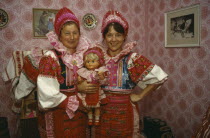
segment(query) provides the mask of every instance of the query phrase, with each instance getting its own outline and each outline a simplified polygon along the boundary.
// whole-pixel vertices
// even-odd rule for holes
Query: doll
[[[78,79],[78,83],[80,83],[85,80],[87,80],[87,82],[97,84],[101,86],[102,85],[106,85],[107,75],[108,71],[104,65],[103,67],[104,61],[104,56],[102,50],[98,47],[95,47],[88,49],[84,54],[83,58],[84,62],[84,67],[78,70],[77,72],[79,76]],[[99,91],[98,91],[95,93],[90,93],[86,94],[82,93],[78,93],[78,95],[81,99],[83,104],[87,109],[88,107],[88,123],[89,125],[93,125],[93,116],[95,117],[94,120],[94,125],[99,125],[100,109],[99,109],[101,101],[105,101],[106,97],[102,89],[99,86]],[[94,116],[93,114],[94,112]]]

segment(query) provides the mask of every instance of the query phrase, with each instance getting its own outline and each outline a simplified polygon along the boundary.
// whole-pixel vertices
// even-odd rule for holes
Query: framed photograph
[[[46,34],[50,31],[54,30],[54,25],[53,25],[55,18],[56,13],[57,15],[58,10],[52,9],[43,9],[33,8],[33,37],[36,38],[46,38]]]
[[[196,47],[200,46],[200,5],[194,5],[192,6],[183,8],[172,11],[165,13],[165,47]]]

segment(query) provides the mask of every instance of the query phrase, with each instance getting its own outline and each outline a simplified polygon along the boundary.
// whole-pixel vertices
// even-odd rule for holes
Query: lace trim
[[[53,114],[52,112],[51,112],[46,112],[45,115],[46,126],[47,138],[54,138],[55,137],[54,130]]]
[[[131,51],[137,44],[137,43],[135,40],[134,42],[130,42],[124,45],[123,47],[124,49],[118,54],[114,57],[110,57],[107,53],[107,49],[108,50],[106,47],[104,52],[105,58],[105,60],[107,64],[110,60],[114,60],[116,62],[122,57],[126,55],[131,52]]]
[[[72,96],[71,95],[68,99],[68,103],[66,108],[66,112],[70,119],[72,119],[74,116],[75,115],[74,112],[78,109],[79,105],[79,101],[77,99],[76,95]]]
[[[70,68],[73,69],[74,64],[75,65],[79,68],[81,68],[83,65],[83,54],[90,46],[90,41],[85,37],[81,36],[79,42],[78,47],[77,45],[76,52],[72,54],[71,54],[68,52],[66,47],[64,46],[63,45],[58,39],[57,35],[53,32],[49,32],[46,36],[48,37],[48,39],[53,47],[58,51],[61,52],[61,58],[65,65]]]

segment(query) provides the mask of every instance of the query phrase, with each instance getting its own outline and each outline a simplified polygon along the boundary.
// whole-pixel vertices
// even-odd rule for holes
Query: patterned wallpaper
[[[145,2],[145,37],[145,44],[147,47],[144,54],[150,59],[162,67],[169,74],[169,78],[162,88],[147,96],[144,100],[140,102],[141,106],[141,110],[145,116],[150,116],[160,118],[166,121],[169,126],[171,126],[176,138],[187,138],[191,137],[195,130],[197,129],[201,122],[201,119],[206,111],[208,106],[210,106],[210,36],[210,0],[150,0]],[[164,40],[164,12],[170,11],[176,9],[189,6],[200,3],[201,9],[201,42],[200,47],[194,48],[164,48],[165,43]]]
[[[5,66],[8,62],[8,59],[12,56],[12,52],[18,50],[30,50],[35,47],[39,47],[45,49],[50,47],[48,40],[44,39],[33,38],[32,19],[33,19],[32,8],[40,8],[59,9],[65,6],[71,9],[77,16],[80,20],[81,24],[81,30],[82,34],[90,38],[93,42],[102,41],[100,30],[102,17],[107,10],[114,9],[120,11],[127,19],[130,25],[129,34],[127,40],[136,40],[139,45],[136,50],[147,57],[155,63],[161,66],[169,75],[168,81],[158,90],[149,95],[143,100],[140,103],[140,109],[143,117],[145,115],[165,120],[171,128],[177,138],[188,138],[193,134],[201,120],[202,117],[207,108],[210,103],[209,96],[210,98],[210,86],[209,73],[210,65],[209,61],[210,57],[210,6],[210,0],[122,0],[76,0],[78,1],[69,0],[0,0],[0,7],[8,12],[10,20],[8,25],[4,28],[0,30],[0,45],[1,49],[0,54],[0,72],[3,72]],[[197,3],[201,3],[201,23],[202,27],[201,32],[201,46],[198,48],[164,48],[164,12],[191,5]],[[17,121],[17,117],[11,110],[12,101],[10,89],[10,84],[3,82],[0,78],[0,116],[7,116],[9,123],[10,133],[12,137],[15,137],[15,129]],[[91,30],[85,29],[82,25],[82,17],[87,13],[93,13],[96,17],[98,21],[96,29]]]

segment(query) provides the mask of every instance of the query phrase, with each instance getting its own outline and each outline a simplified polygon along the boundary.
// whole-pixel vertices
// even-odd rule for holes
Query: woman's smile
[[[115,30],[113,26],[112,25],[109,29],[108,33],[105,35],[105,43],[107,44],[109,51],[108,49],[108,53],[111,55],[113,54],[115,55],[119,53],[120,53],[121,49],[122,51],[122,46],[124,42],[125,38],[125,36],[123,34],[119,33]]]

